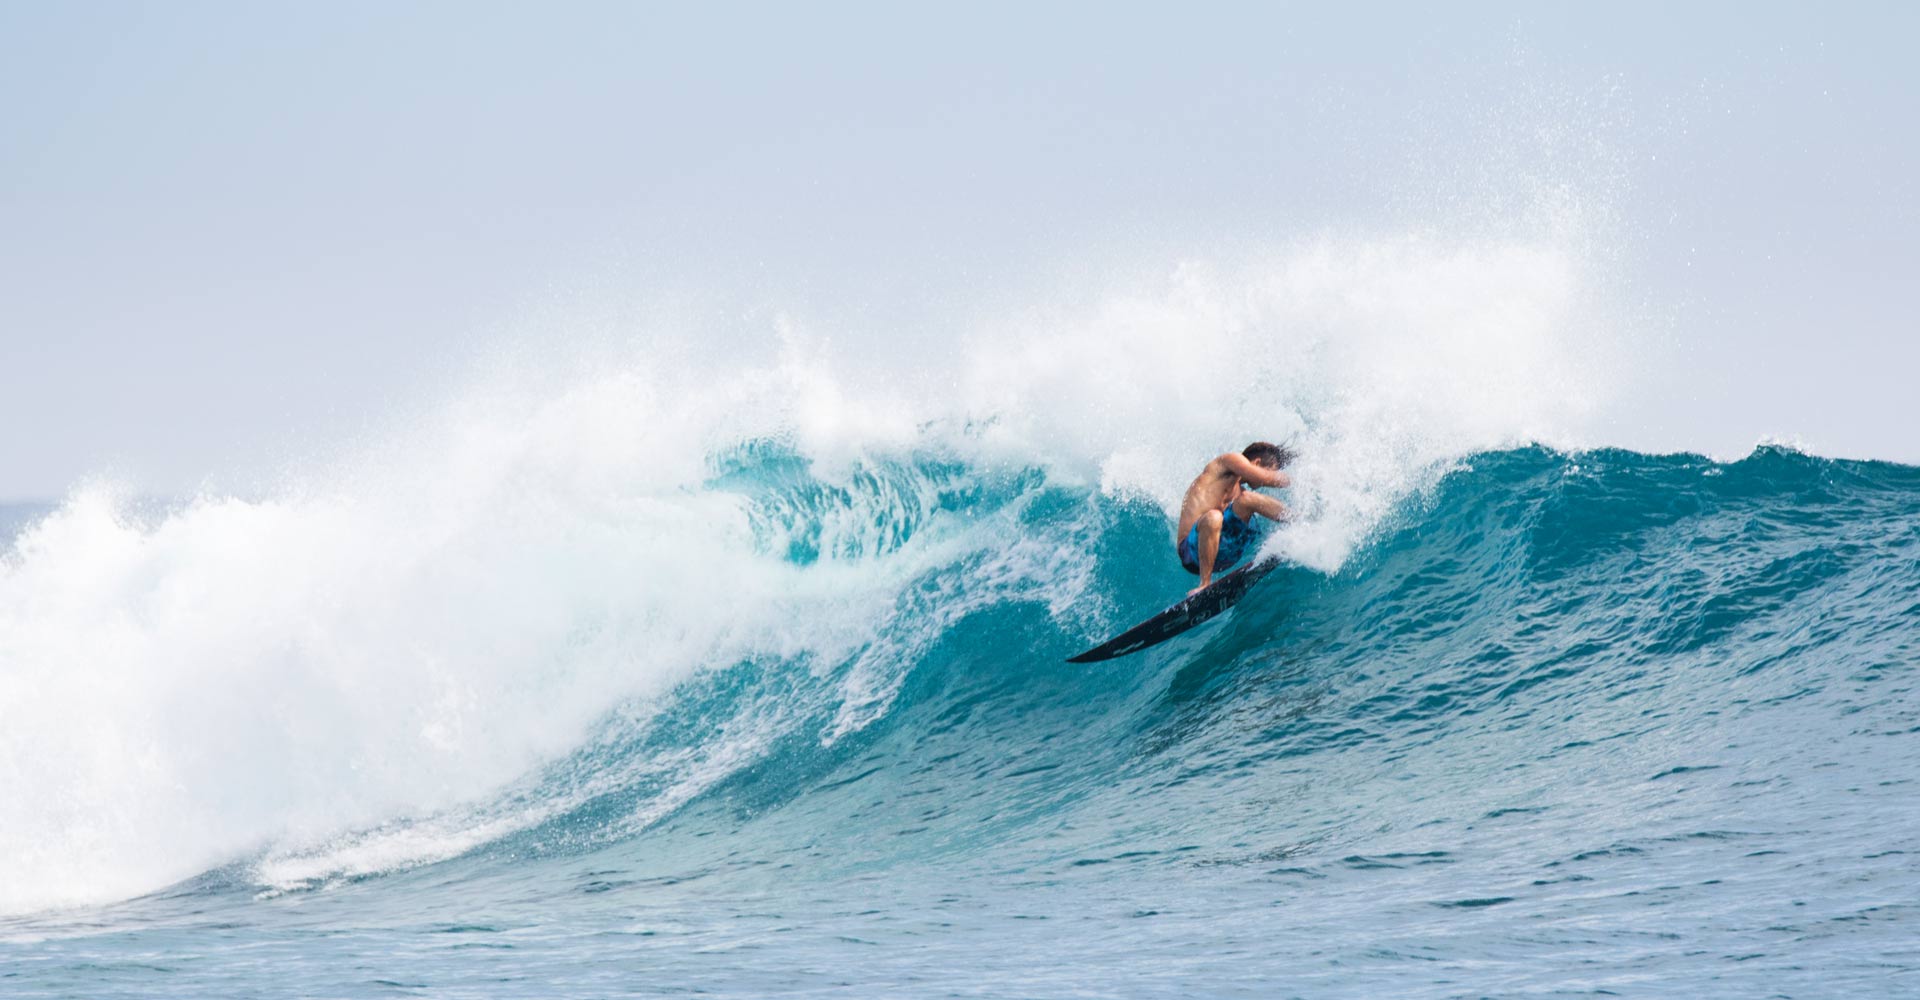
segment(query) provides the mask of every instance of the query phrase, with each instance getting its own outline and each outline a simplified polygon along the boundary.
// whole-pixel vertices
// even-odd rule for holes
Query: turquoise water
[[[0,994],[23,997],[1166,996],[1899,996],[1920,993],[1920,701],[1920,469],[1762,448],[1740,461],[1530,448],[1473,454],[1397,502],[1336,567],[1284,566],[1226,617],[1138,656],[1082,667],[1061,662],[1182,593],[1162,507],[1027,468],[925,458],[866,462],[827,476],[786,445],[763,441],[714,458],[702,496],[729,498],[752,563],[734,605],[710,599],[707,566],[678,582],[718,625],[702,633],[654,606],[629,616],[614,582],[542,632],[568,654],[511,642],[504,609],[467,619],[513,683],[489,689],[467,676],[465,715],[410,705],[398,717],[433,740],[373,757],[386,717],[338,710],[315,678],[384,641],[399,655],[469,611],[417,601],[398,609],[399,632],[347,590],[302,590],[291,617],[255,607],[265,638],[250,646],[223,629],[218,648],[272,650],[279,668],[248,695],[277,735],[263,738],[225,702],[147,696],[100,759],[146,759],[131,779],[9,747],[9,787],[41,794],[7,803],[11,915],[0,919]],[[600,702],[572,697],[581,662],[652,665],[680,648],[727,654]],[[535,749],[469,779],[439,767],[432,748],[517,742]],[[59,515],[16,539],[9,570],[19,582],[63,552]],[[582,725],[522,739],[508,721],[474,734],[446,722],[570,714]],[[185,514],[128,529],[155,549],[194,522]],[[163,622],[176,604],[116,596],[128,619]],[[15,660],[10,696],[62,702]],[[773,593],[799,595],[765,623],[741,624]],[[615,543],[575,523],[562,540],[591,550]],[[375,672],[336,690],[409,690]],[[538,604],[511,590],[494,609]],[[861,590],[859,566],[886,581]]]

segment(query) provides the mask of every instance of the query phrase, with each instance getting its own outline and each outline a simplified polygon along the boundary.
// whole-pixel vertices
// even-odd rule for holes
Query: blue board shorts
[[[1221,535],[1214,566],[1216,572],[1238,561],[1258,534],[1250,521],[1242,521],[1229,506],[1223,513]],[[1198,575],[1200,571],[1198,555],[1199,537],[1199,525],[1197,521],[1186,536],[1178,543],[1177,552],[1182,565],[1188,572]]]

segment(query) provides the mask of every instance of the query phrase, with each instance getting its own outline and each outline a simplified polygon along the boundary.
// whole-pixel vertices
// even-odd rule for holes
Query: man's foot
[[[1202,583],[1189,591],[1187,596],[1190,597],[1201,592],[1203,590],[1210,586],[1211,581],[1207,581]]]

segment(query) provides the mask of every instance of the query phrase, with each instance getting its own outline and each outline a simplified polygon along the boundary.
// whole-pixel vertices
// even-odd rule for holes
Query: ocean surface
[[[706,452],[696,488],[559,514],[551,491],[496,490],[488,514],[397,532],[341,492],[267,501],[212,497],[145,507],[81,495],[45,508],[15,508],[0,588],[0,791],[0,994],[9,997],[602,997],[606,996],[1323,997],[1562,996],[1889,997],[1920,995],[1920,469],[1762,447],[1738,460],[1525,446],[1455,455],[1383,504],[1332,560],[1310,538],[1327,505],[1266,538],[1288,562],[1225,617],[1139,655],[1084,667],[1062,661],[1183,594],[1163,500],[1014,461],[912,453],[824,464],[772,437]]]

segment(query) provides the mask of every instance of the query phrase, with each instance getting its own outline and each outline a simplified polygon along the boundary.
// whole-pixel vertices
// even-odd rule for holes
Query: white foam
[[[999,450],[1077,470],[1109,491],[1145,494],[1172,513],[1187,482],[1205,458],[1257,438],[1291,441],[1301,452],[1291,499],[1308,517],[1280,543],[1293,559],[1333,569],[1397,502],[1453,457],[1533,441],[1575,447],[1624,377],[1622,335],[1600,326],[1596,289],[1582,286],[1579,258],[1552,243],[1476,242],[1445,244],[1414,238],[1358,243],[1323,241],[1237,267],[1185,264],[1162,286],[1109,299],[1091,314],[1034,316],[977,353],[967,384],[972,407],[995,418],[986,435]]]
[[[212,494],[143,521],[108,488],[86,487],[19,539],[0,567],[0,912],[128,897],[243,856],[264,855],[263,881],[283,886],[445,857],[550,816],[563,802],[523,809],[474,807],[581,744],[614,707],[659,695],[697,670],[758,651],[838,662],[872,641],[906,585],[927,568],[985,551],[975,590],[954,599],[954,610],[1002,599],[1038,599],[1061,614],[1090,584],[1090,562],[1036,549],[992,521],[889,552],[871,534],[877,509],[859,506],[830,521],[820,563],[793,566],[756,546],[743,498],[704,486],[712,456],[756,437],[786,440],[816,461],[817,475],[844,478],[870,455],[939,454],[988,470],[1041,467],[1057,481],[1150,498],[1170,511],[1205,458],[1255,438],[1291,440],[1302,452],[1291,500],[1305,516],[1276,543],[1299,562],[1332,569],[1399,500],[1455,457],[1536,438],[1565,443],[1614,386],[1613,339],[1595,329],[1579,258],[1549,242],[1320,241],[1234,264],[1180,264],[1161,280],[1009,317],[969,335],[847,344],[788,319],[755,340],[668,329],[610,350],[511,355],[405,427],[250,497]],[[875,645],[841,677],[828,743],[885,714],[908,662],[952,615]],[[673,807],[764,751],[772,735],[757,730],[681,763],[645,817]],[[886,503],[930,503],[911,487]]]

